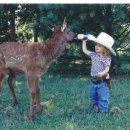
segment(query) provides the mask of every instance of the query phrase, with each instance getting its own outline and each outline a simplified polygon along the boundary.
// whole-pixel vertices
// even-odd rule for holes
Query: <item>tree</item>
[[[6,5],[0,5],[0,42],[8,41],[9,39],[9,24],[8,26],[9,13]]]
[[[13,41],[16,41],[15,32],[15,11],[17,7],[17,5],[8,5],[10,12],[10,35],[11,39],[9,40]]]
[[[5,4],[0,6],[0,42],[7,41],[12,41],[29,42],[27,41],[35,42],[42,41],[48,39],[52,33],[48,28],[48,24],[61,24],[64,18],[67,17],[68,26],[77,33],[90,33],[96,36],[102,31],[106,32],[112,36],[115,40],[114,48],[117,52],[117,56],[115,59],[115,64],[121,65],[121,60],[123,61],[126,57],[128,58],[127,62],[129,61],[130,53],[130,46],[129,42],[130,36],[130,6],[125,4],[97,4],[42,4],[25,4],[11,5]],[[81,41],[74,41],[74,44],[68,45],[62,55],[62,60],[65,56],[69,56],[74,60],[78,58],[84,60],[88,62],[91,60],[85,56],[82,52],[81,47]],[[93,50],[95,45],[90,41],[89,48]],[[113,67],[114,69],[114,64]]]

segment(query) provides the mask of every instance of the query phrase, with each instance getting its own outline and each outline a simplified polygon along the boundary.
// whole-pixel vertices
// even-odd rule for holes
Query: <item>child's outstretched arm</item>
[[[87,40],[83,40],[82,43],[82,49],[85,54],[89,56],[90,56],[90,52],[87,48],[87,47],[86,43],[87,45]]]

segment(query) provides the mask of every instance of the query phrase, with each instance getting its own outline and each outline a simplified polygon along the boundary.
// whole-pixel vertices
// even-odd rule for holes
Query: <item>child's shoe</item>
[[[98,113],[99,111],[98,107],[96,106],[94,106],[93,109],[94,112]]]

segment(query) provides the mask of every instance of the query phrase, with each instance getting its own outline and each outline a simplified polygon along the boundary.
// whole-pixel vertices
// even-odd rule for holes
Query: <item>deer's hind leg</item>
[[[15,72],[13,70],[9,70],[9,74],[8,81],[9,86],[12,93],[14,103],[17,104],[18,104],[18,103],[14,89],[14,85],[15,77]]]

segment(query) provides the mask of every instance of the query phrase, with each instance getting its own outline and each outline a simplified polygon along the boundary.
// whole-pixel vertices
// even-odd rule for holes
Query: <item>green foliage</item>
[[[121,56],[124,61],[125,56],[130,57],[129,48],[130,50],[130,43],[129,45],[130,37],[130,12],[129,5],[125,4],[69,4],[14,4],[16,5],[2,4],[4,5],[0,5],[0,42],[9,41],[10,41],[11,37],[11,13],[10,11],[12,7],[15,7],[15,29],[16,41],[23,42],[43,41],[47,39],[51,36],[52,32],[47,27],[48,23],[55,24],[55,25],[60,24],[62,24],[64,17],[67,17],[68,25],[69,27],[77,33],[90,33],[96,36],[102,31],[104,31],[113,36],[115,40],[114,49],[116,50],[117,54],[117,59],[120,59]],[[72,56],[83,57],[84,60],[86,56],[82,53],[81,42],[82,41],[75,41],[75,43],[67,46],[65,50],[62,54],[63,58],[65,56]],[[89,43],[88,47],[89,45],[90,50],[94,50],[94,44],[90,42]],[[113,65],[115,69],[114,64],[120,64],[120,60],[115,60]],[[86,59],[86,63],[90,61],[90,59]],[[119,69],[118,67],[117,70]]]
[[[119,129],[124,130],[130,129],[129,123],[130,119],[130,110],[129,112],[130,106],[129,99],[130,93],[129,95],[130,87],[129,88],[130,81],[128,76],[120,76],[112,78],[113,90],[110,96],[110,108],[116,106],[122,109],[122,113],[110,113],[112,112],[104,113],[94,113],[91,109],[89,98],[89,78],[85,76],[85,77],[80,76],[76,77],[75,76],[71,77],[63,77],[60,75],[52,75],[47,73],[42,77],[40,79],[40,100],[43,107],[43,112],[40,116],[37,112],[35,115],[35,122],[33,123],[27,119],[27,117],[29,110],[29,94],[27,86],[25,77],[23,75],[19,75],[16,80],[16,85],[15,89],[17,98],[18,98],[19,104],[15,105],[11,102],[12,96],[9,88],[6,81],[4,79],[3,86],[0,96],[0,130],[7,130],[9,129],[14,130],[28,130],[32,129],[39,130],[115,130]],[[36,105],[35,107],[35,111],[36,113]]]
[[[8,39],[9,35],[9,24],[8,26],[9,13],[6,5],[0,5],[0,42],[6,41]]]

